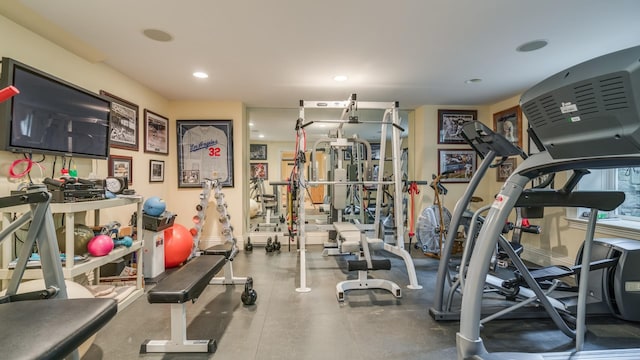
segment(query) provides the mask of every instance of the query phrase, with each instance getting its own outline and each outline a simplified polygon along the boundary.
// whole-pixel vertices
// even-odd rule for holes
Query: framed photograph
[[[348,148],[343,150],[343,160],[347,161],[351,161],[352,156],[352,152],[351,148]]]
[[[509,141],[522,148],[522,112],[520,106],[518,105],[513,107],[493,114],[494,125],[494,129],[497,133],[501,134]]]
[[[443,175],[440,182],[455,183],[469,182],[477,168],[476,152],[474,150],[464,149],[438,149],[438,164],[439,174]]]
[[[465,122],[477,120],[477,110],[442,110],[438,109],[438,144],[467,144],[461,134],[462,130],[462,126]]]
[[[144,152],[168,155],[168,143],[169,137],[168,130],[169,120],[165,117],[147,109],[144,109]]]
[[[234,179],[233,166],[234,162],[233,141],[233,120],[176,120],[177,128],[178,172],[178,188],[199,188],[205,179],[217,179],[223,187],[234,187]]]
[[[133,175],[132,164],[133,158],[128,156],[111,155],[109,158],[109,165],[108,174],[109,176],[124,177],[128,178],[128,184],[131,185],[133,184]]]
[[[139,106],[100,89],[100,95],[111,101],[111,114],[110,124],[111,128],[110,139],[110,146],[116,148],[138,151],[139,147],[138,142],[138,120]]]
[[[265,144],[250,144],[250,160],[267,160],[267,145]]]
[[[156,160],[150,160],[149,165],[149,182],[164,182],[164,173],[165,163],[164,161]]]
[[[381,147],[380,143],[373,143],[369,145],[371,146],[371,147],[372,159],[373,160],[380,160],[380,155],[381,157],[380,151]]]
[[[502,182],[506,181],[508,177],[512,174],[517,165],[516,158],[508,158],[498,166],[496,168],[497,173],[496,178],[498,182]]]
[[[268,163],[251,163],[250,166],[250,177],[253,178],[268,179]]]
[[[346,161],[351,161],[352,157],[354,153],[358,152],[362,158],[360,160],[367,160],[368,154],[367,154],[365,145],[362,143],[358,143],[343,149],[343,159]],[[370,143],[373,160],[379,160],[380,156],[380,143]]]

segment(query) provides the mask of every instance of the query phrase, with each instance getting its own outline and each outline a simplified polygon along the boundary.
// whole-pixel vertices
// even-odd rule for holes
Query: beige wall
[[[71,53],[14,23],[0,15],[0,33],[7,34],[0,43],[0,56],[13,58],[97,93],[101,88],[139,105],[141,118],[145,108],[170,118],[169,156],[149,154],[142,152],[143,138],[139,136],[140,150],[136,152],[113,149],[112,154],[133,156],[133,188],[140,194],[146,197],[157,195],[163,197],[167,202],[169,210],[178,214],[177,222],[190,228],[200,189],[178,189],[175,123],[175,119],[232,119],[234,130],[234,165],[235,187],[223,189],[231,205],[231,215],[236,237],[241,240],[247,225],[244,209],[248,207],[248,186],[245,176],[248,171],[248,128],[245,124],[246,110],[241,102],[171,102],[142,85],[131,80],[122,74],[101,63],[91,63]],[[492,114],[518,104],[519,95],[494,104],[482,106],[428,105],[417,108],[409,117],[409,136],[406,140],[410,150],[410,179],[429,179],[437,170],[438,149],[465,147],[456,145],[437,145],[437,109],[477,109],[480,121],[493,126]],[[525,237],[526,257],[541,263],[570,263],[582,240],[583,231],[569,228],[564,216],[564,209],[548,210],[545,219],[539,221],[544,230],[541,236],[529,235]],[[280,179],[280,152],[293,150],[293,143],[259,142],[268,144],[269,179]],[[19,184],[6,176],[9,165],[21,156],[0,151],[0,196],[8,195]],[[99,178],[107,176],[107,160],[74,159],[80,176],[88,177],[92,174]],[[502,183],[497,182],[495,171],[490,170],[480,186],[476,194],[484,199],[484,204],[488,203],[499,190]],[[165,181],[161,183],[148,183],[148,168],[150,159],[165,160]],[[444,201],[445,206],[452,210],[465,188],[466,184],[448,184],[449,192]],[[127,223],[134,208],[104,211],[103,219],[116,220]],[[217,223],[211,220],[205,228],[202,239],[207,242],[216,242],[219,238]],[[44,177],[51,176],[52,157],[48,156],[43,164],[45,169],[42,175],[36,170],[32,171],[33,182],[41,182]],[[433,190],[423,186],[420,195],[420,209],[433,203]],[[551,253],[551,249],[560,244],[567,246],[569,256],[565,258]],[[528,124],[524,118],[523,129]],[[527,146],[525,133],[523,145]]]
[[[234,187],[223,188],[235,236],[240,241],[244,238],[242,229],[247,225],[243,215],[243,208],[249,205],[245,202],[246,182],[243,175],[248,167],[248,145],[244,140],[247,136],[245,121],[245,109],[241,102],[216,102],[212,101],[192,102],[183,101],[179,102],[171,102],[169,114],[173,124],[170,128],[170,139],[176,139],[176,131],[175,120],[233,120]],[[177,163],[176,149],[175,144],[170,152],[174,155],[168,158],[167,172],[162,188],[165,194],[170,210],[178,214],[175,221],[189,228],[193,227],[192,217],[197,213],[195,207],[200,201],[199,197],[202,192],[201,188],[178,188]],[[222,241],[220,223],[213,220],[218,218],[214,203],[208,207],[207,216],[208,220],[203,228],[200,247],[204,248]],[[209,200],[214,201],[213,196]]]
[[[437,143],[437,115],[438,109],[478,109],[478,119],[493,129],[493,114],[519,104],[520,94],[499,102],[485,106],[466,106],[428,105],[417,108],[415,112],[415,119],[409,122],[410,174],[411,179],[431,179],[431,175],[437,172],[438,160],[438,149],[467,148],[463,145],[443,145]],[[543,230],[541,235],[524,234],[522,239],[525,249],[524,258],[541,265],[557,264],[568,265],[573,265],[576,254],[584,239],[584,231],[569,227],[564,208],[545,209],[545,215],[543,219],[532,219],[531,222],[541,226]],[[472,204],[473,209],[490,203],[501,188],[504,183],[496,180],[496,169],[489,169],[476,192],[476,196],[482,197],[485,202]],[[445,185],[450,190],[443,203],[452,212],[456,202],[462,195],[466,188],[466,184],[449,183]],[[433,204],[433,190],[422,186],[420,195],[419,210]],[[566,174],[558,174],[556,178],[556,184],[562,184],[566,178]],[[527,134],[523,131],[523,149],[527,151]],[[525,116],[522,125],[522,130],[526,129],[528,124]],[[566,254],[557,251],[563,245],[567,250]],[[515,211],[510,218],[515,221]],[[518,159],[518,165],[522,164],[522,159]],[[607,236],[597,232],[596,236]]]
[[[143,109],[147,108],[161,114],[167,115],[169,106],[167,101],[147,88],[129,79],[122,74],[101,63],[91,63],[59,47],[5,18],[0,15],[0,33],[4,34],[0,43],[0,56],[13,58],[96,93],[103,89],[139,105],[141,117]],[[116,155],[134,156],[133,165],[133,187],[144,196],[155,195],[156,188],[162,185],[148,186],[148,175],[149,159],[153,158],[162,160],[166,160],[164,156],[151,156],[142,152],[142,142],[138,153],[115,149],[111,152]],[[0,195],[8,195],[10,191],[16,189],[18,182],[7,178],[7,171],[10,164],[21,155],[0,151]],[[89,177],[92,173],[99,178],[107,176],[107,160],[74,159],[80,177]],[[128,225],[130,215],[135,209],[131,206],[127,208],[111,209],[103,211],[102,219],[117,220]],[[43,164],[45,170],[42,175],[36,169],[31,172],[33,181],[41,183],[44,177],[51,177],[53,156],[48,156]],[[60,162],[58,162],[55,176],[59,175]]]
[[[426,105],[415,109],[415,119],[409,121],[409,158],[411,180],[432,180],[432,175],[438,173],[438,149],[459,149],[463,148],[470,149],[467,145],[438,144],[438,109],[457,109],[461,110],[474,109],[478,111],[478,120],[488,124],[491,118],[489,107],[485,106]],[[466,189],[467,183],[446,183],[445,185],[449,192],[444,198],[443,204],[452,212],[456,202],[462,195]],[[483,205],[492,199],[491,190],[495,181],[495,174],[490,170],[477,189],[476,195],[486,200],[482,203],[476,203],[473,207]],[[434,192],[429,186],[421,186],[420,191],[420,200],[417,204],[421,204],[420,209],[432,205],[434,200]]]
[[[139,115],[141,119],[145,108],[170,118],[169,155],[148,154],[143,152],[143,122],[139,119],[139,152],[111,148],[111,154],[133,156],[133,183],[131,187],[144,197],[159,196],[166,200],[168,210],[178,214],[176,221],[188,228],[192,227],[192,216],[196,214],[195,207],[199,200],[200,189],[177,189],[176,120],[181,118],[198,119],[232,119],[234,131],[234,163],[235,187],[223,189],[231,204],[237,204],[229,207],[236,236],[241,239],[244,226],[242,207],[245,189],[243,176],[248,157],[244,139],[247,138],[244,109],[240,102],[171,102],[149,89],[101,63],[91,63],[59,47],[5,18],[0,15],[0,33],[11,35],[4,36],[0,42],[0,56],[10,57],[94,92],[105,90],[139,106]],[[6,176],[10,164],[21,156],[0,150],[0,196],[8,195],[10,191],[16,189],[18,182],[10,179]],[[102,160],[74,159],[80,177],[88,177],[92,175],[103,179],[108,173],[108,161]],[[116,220],[126,225],[135,209],[132,205],[127,208],[109,209],[102,211],[101,220],[105,221]],[[161,183],[149,183],[149,163],[151,159],[165,161],[165,181]],[[53,156],[47,156],[47,160],[43,163],[45,170],[42,175],[35,169],[31,173],[34,182],[41,183],[44,177],[51,177]],[[217,222],[209,221],[203,234],[204,241],[215,241],[219,238],[214,227]],[[55,175],[59,176],[60,161]],[[87,221],[93,221],[90,214]]]

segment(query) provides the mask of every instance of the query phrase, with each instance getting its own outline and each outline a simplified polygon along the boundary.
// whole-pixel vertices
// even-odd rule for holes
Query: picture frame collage
[[[500,111],[493,114],[493,130],[497,133],[502,135],[509,141],[522,149],[523,143],[523,125],[522,111],[519,105],[517,105]],[[496,182],[505,182],[518,165],[518,161],[517,157],[511,157],[498,163],[496,167]]]
[[[268,180],[268,163],[266,162],[267,158],[267,144],[250,144],[250,179],[257,179]]]
[[[438,153],[438,173],[442,175],[441,182],[469,182],[471,178],[477,169],[477,157],[474,150],[459,148],[439,148]],[[462,133],[462,125],[469,121],[477,121],[477,110],[462,110],[438,109],[438,144],[445,145],[452,145],[467,144]],[[521,106],[517,105],[493,114],[493,130],[502,135],[515,145],[522,148],[524,132]],[[503,182],[510,176],[517,166],[517,157],[512,157],[501,162],[496,168],[496,181]]]
[[[139,106],[134,103],[105,90],[100,90],[99,95],[111,102],[110,115],[110,148],[138,152],[140,147],[139,142]],[[146,153],[169,156],[169,119],[163,115],[146,108],[143,111],[143,151]],[[130,186],[133,184],[133,156],[129,156],[110,154],[108,161],[109,165],[108,172],[110,176],[119,176],[125,172]],[[149,183],[164,183],[165,160],[149,159]]]
[[[438,174],[442,183],[468,183],[477,169],[477,159],[476,152],[469,147],[467,148],[438,148]],[[439,109],[437,117],[438,124],[438,144],[443,145],[462,145],[467,143],[462,134],[462,125],[469,121],[477,121],[477,110],[463,110]]]

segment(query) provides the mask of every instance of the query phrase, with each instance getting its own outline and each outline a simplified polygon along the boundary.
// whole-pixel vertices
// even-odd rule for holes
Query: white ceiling
[[[57,0],[2,0],[1,10],[7,17],[6,7],[18,8],[20,13],[35,12],[45,19],[28,16],[21,23],[29,27],[29,18],[41,28],[58,27],[65,31],[66,47],[109,65],[172,100],[219,100],[242,101],[250,108],[297,109],[300,100],[346,100],[351,92],[368,101],[399,101],[401,109],[411,109],[424,104],[475,105],[492,103],[520,93],[544,78],[567,67],[599,55],[640,44],[640,0],[347,0],[246,0],[224,1],[200,0]],[[293,133],[297,113],[262,120],[255,109],[253,120],[271,141],[287,130]],[[141,33],[148,28],[165,30],[174,37],[174,41],[162,43],[150,40]],[[547,39],[550,45],[538,51],[527,53],[515,52],[519,45],[535,39]],[[209,72],[210,77],[204,80],[192,78],[191,74],[196,70]],[[349,81],[337,84],[332,78],[339,74],[348,75]],[[464,84],[470,78],[482,78],[480,83]],[[44,30],[43,37],[55,33]]]

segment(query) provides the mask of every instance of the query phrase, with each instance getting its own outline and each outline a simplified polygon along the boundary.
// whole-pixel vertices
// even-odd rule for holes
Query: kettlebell
[[[272,238],[270,237],[269,237],[265,246],[265,250],[268,254],[269,253],[274,251],[274,247]]]
[[[241,300],[244,305],[254,305],[257,299],[257,293],[253,288],[253,281],[252,277],[248,277],[245,284],[245,288],[242,294],[241,295]]]
[[[250,240],[250,237],[248,237],[247,240],[247,242],[244,247],[246,252],[252,252],[253,248],[253,245]]]

